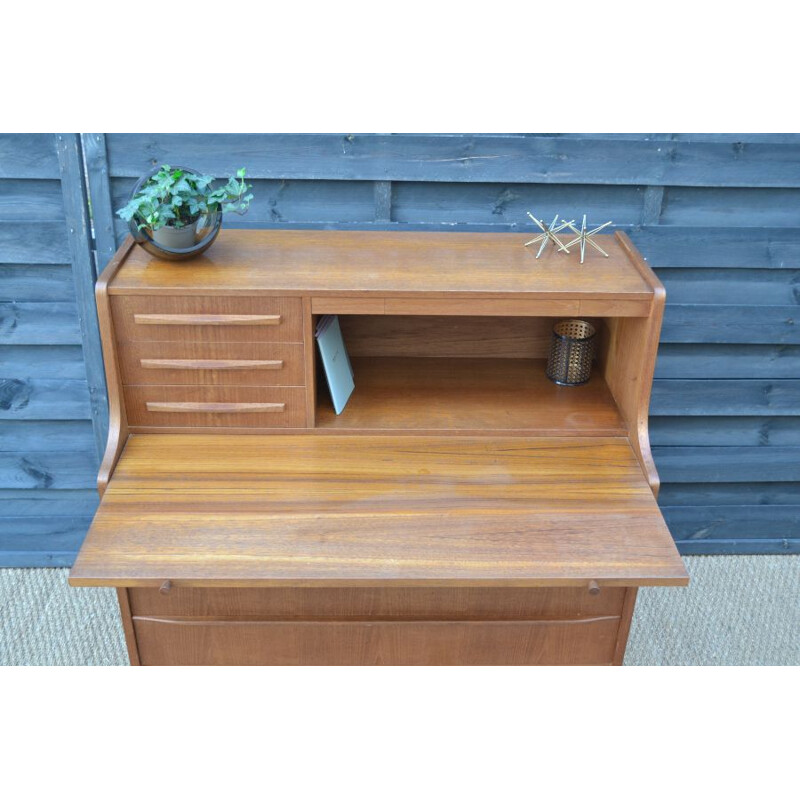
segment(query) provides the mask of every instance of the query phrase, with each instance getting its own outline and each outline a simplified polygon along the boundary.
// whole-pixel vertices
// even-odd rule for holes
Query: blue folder
[[[354,388],[354,378],[351,364],[344,343],[337,315],[324,315],[318,322],[315,334],[317,340],[322,361],[336,414],[341,414]]]

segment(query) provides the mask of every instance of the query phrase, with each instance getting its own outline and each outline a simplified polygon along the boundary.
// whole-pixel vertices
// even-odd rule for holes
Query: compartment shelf
[[[588,384],[578,387],[560,387],[546,379],[544,359],[500,358],[444,358],[359,357],[351,359],[355,376],[355,389],[343,413],[337,416],[332,408],[323,373],[319,377],[320,388],[315,424],[319,431],[412,432],[510,433],[563,436],[597,435],[608,436],[626,435],[626,429],[611,393],[597,368]]]

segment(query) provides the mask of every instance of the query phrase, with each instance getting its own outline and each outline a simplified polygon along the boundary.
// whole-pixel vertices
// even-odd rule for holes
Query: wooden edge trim
[[[616,231],[615,235],[620,245],[639,273],[651,289],[656,297],[660,294],[665,297],[666,293],[663,285],[650,266],[644,259],[627,234],[622,231]]]
[[[364,578],[259,578],[213,577],[199,575],[170,579],[173,588],[329,588],[528,588],[586,588],[587,576],[567,578],[550,576],[525,579],[449,579],[445,580],[429,579],[386,580],[378,577]],[[69,582],[71,586],[106,586],[136,588],[160,588],[164,582],[164,577],[123,577],[119,575],[109,577],[84,570],[81,574],[70,575]],[[662,576],[637,578],[625,576],[618,578],[599,578],[601,588],[627,588],[646,586],[686,586],[689,582],[688,575],[671,570]]]
[[[143,615],[132,617],[138,621],[160,624],[190,626],[230,626],[243,625],[328,627],[329,626],[355,626],[376,624],[390,626],[428,625],[432,626],[455,625],[478,626],[547,626],[562,625],[579,626],[619,619],[616,615],[600,615],[592,617],[568,618],[477,619],[447,618],[428,619],[410,618],[404,619],[375,617],[338,619],[334,618],[312,619],[294,618],[290,619],[262,618],[255,616],[242,617],[206,616],[167,616]]]
[[[304,355],[305,381],[306,391],[306,426],[310,429],[314,429],[316,424],[316,345],[314,333],[314,318],[313,299],[306,295],[302,300]]]
[[[117,595],[125,639],[131,666],[141,666],[136,637],[130,605],[130,601],[128,589],[117,587]]]
[[[281,315],[208,314],[157,314],[133,313],[134,324],[145,325],[208,326],[276,326],[281,324],[282,319]]]
[[[645,351],[647,355],[644,361],[640,393],[637,404],[636,419],[628,421],[631,427],[629,434],[636,454],[654,495],[657,499],[660,488],[660,478],[652,454],[649,436],[649,409],[658,348],[666,298],[665,288],[625,232],[617,231],[615,235],[626,253],[643,278],[653,290],[653,300],[650,314]]]
[[[285,411],[286,403],[235,403],[193,402],[169,402],[147,401],[145,405],[148,411],[166,413],[192,413],[196,412],[219,413],[281,413]]]
[[[615,666],[622,666],[633,616],[638,589],[636,587],[628,587],[624,598],[620,621],[612,664]]]
[[[284,364],[283,360],[242,360],[224,359],[220,360],[202,359],[140,359],[140,366],[145,369],[194,370],[226,370],[249,369],[261,369],[278,370],[283,368]]]
[[[107,445],[98,473],[97,484],[99,495],[103,495],[129,435],[127,416],[123,400],[123,394],[116,343],[113,327],[109,291],[109,285],[135,244],[133,237],[128,235],[99,277],[95,287],[95,294],[107,386],[109,409],[109,425]]]

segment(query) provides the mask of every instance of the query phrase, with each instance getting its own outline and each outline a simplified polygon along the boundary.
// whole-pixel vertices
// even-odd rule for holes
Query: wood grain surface
[[[531,237],[528,233],[516,234],[427,233],[315,230],[222,230],[212,249],[192,261],[191,268],[155,259],[140,248],[133,251],[112,284],[111,291],[118,294],[282,294],[356,297],[367,294],[398,297],[506,297],[510,299],[593,299],[650,300],[653,292],[631,263],[629,257],[613,236],[598,236],[598,242],[611,256],[607,259],[591,249],[583,266],[574,253],[568,255],[549,249],[537,261],[534,250],[523,246]]]
[[[444,431],[478,434],[502,431],[533,435],[618,435],[626,432],[612,396],[599,372],[583,387],[561,387],[546,379],[545,360],[476,358],[352,358],[356,388],[342,414],[336,415],[325,387],[321,387],[316,424],[318,430],[371,432],[412,430],[429,432]]]
[[[134,617],[133,623],[142,663],[149,665],[514,665],[608,665],[612,663],[619,622],[618,617],[602,617],[570,621],[424,622],[290,622],[216,621],[203,620],[181,621]]]
[[[339,319],[344,340],[350,357],[368,356],[495,358],[546,358],[549,351],[553,326],[559,319],[551,317],[496,317],[452,316],[358,315],[342,314]],[[599,320],[592,321],[599,326]]]
[[[233,436],[132,435],[70,576],[73,585],[159,586],[167,578],[177,586],[586,586],[590,579],[607,586],[687,583],[686,572],[631,448],[624,438],[524,438],[294,435],[238,437]]]

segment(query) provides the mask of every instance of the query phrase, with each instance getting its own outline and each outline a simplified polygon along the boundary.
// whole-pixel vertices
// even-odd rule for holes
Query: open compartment
[[[335,415],[321,364],[317,363],[317,388],[316,428],[320,430],[393,432],[406,431],[422,432],[453,431],[478,434],[500,432],[545,435],[625,435],[625,425],[601,369],[607,340],[604,320],[592,320],[598,328],[598,362],[587,385],[563,388],[548,380],[545,371],[554,317],[338,315],[355,377],[355,389],[342,415]]]

